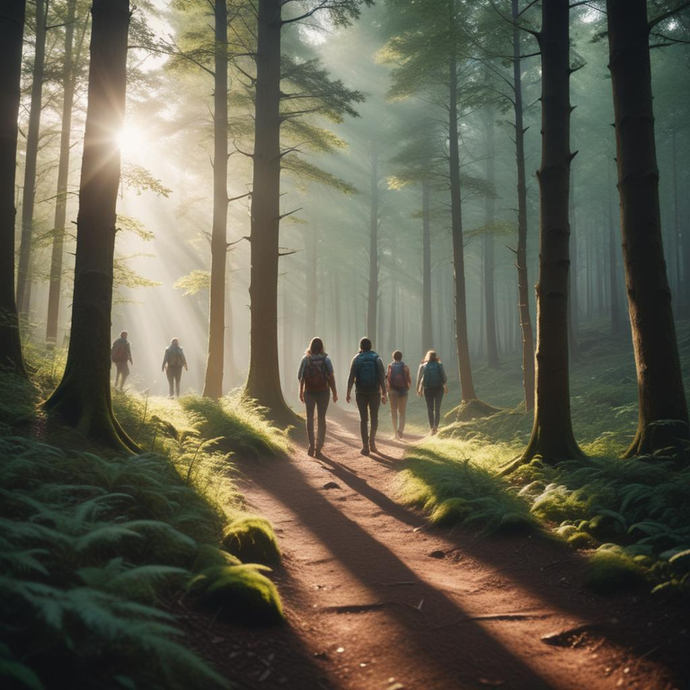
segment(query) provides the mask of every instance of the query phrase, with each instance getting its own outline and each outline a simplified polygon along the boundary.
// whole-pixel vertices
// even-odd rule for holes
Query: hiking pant
[[[356,392],[356,402],[360,416],[360,428],[363,447],[368,447],[370,441],[375,441],[376,434],[378,426],[378,414],[381,402],[381,393],[378,390],[374,393],[366,393]],[[370,433],[368,427],[369,415],[371,419]]]
[[[424,395],[426,402],[430,428],[437,429],[440,421],[440,411],[441,405],[444,395],[444,388],[424,388]]]
[[[166,374],[169,384],[169,394],[171,398],[176,394],[179,398],[180,390],[180,384],[182,372],[182,366],[176,367],[168,366],[166,369]]]
[[[326,415],[330,400],[330,390],[312,392],[304,391],[304,397],[306,408],[306,419],[307,433],[310,447],[315,447],[314,428],[314,413],[316,408],[318,420],[318,427],[316,444],[316,448],[320,450],[324,444],[326,432]]]
[[[406,410],[408,399],[408,393],[401,393],[393,389],[389,389],[389,397],[393,430],[402,434],[404,431],[406,419]]]
[[[127,359],[122,361],[115,361],[116,370],[115,387],[119,386],[118,385],[118,379],[119,379],[121,390],[124,386],[127,378],[130,372]]]

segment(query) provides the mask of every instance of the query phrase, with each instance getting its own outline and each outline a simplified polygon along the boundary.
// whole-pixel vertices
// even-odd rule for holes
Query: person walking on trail
[[[165,371],[169,384],[169,396],[171,399],[176,396],[179,397],[180,393],[180,385],[182,372],[182,368],[188,370],[187,361],[183,349],[180,347],[178,338],[172,338],[170,345],[165,351],[162,366],[162,371]]]
[[[300,386],[299,393],[300,401],[306,405],[306,424],[309,443],[308,452],[309,456],[321,457],[326,435],[326,415],[331,394],[335,404],[338,400],[333,365],[325,350],[322,338],[314,337],[299,365],[298,378]],[[314,424],[314,413],[316,408],[318,419],[318,429],[315,441]]]
[[[411,387],[411,377],[409,367],[402,361],[402,351],[396,350],[393,354],[393,361],[388,366],[386,378],[391,415],[395,439],[402,440],[406,421],[406,410],[408,398],[408,392]]]
[[[362,443],[361,454],[367,456],[372,452],[377,452],[375,440],[378,426],[378,414],[381,403],[386,404],[386,380],[383,362],[377,353],[372,350],[372,344],[370,338],[362,338],[359,345],[361,351],[352,359],[348,380],[346,402],[350,403],[352,386],[356,384],[356,402],[360,417],[360,427]]]
[[[127,378],[130,372],[128,365],[133,363],[130,344],[128,340],[128,331],[122,331],[119,338],[114,341],[111,350],[111,361],[115,364],[116,368],[115,388],[117,389],[119,383],[121,392],[123,389]]]
[[[419,397],[423,395],[426,401],[431,436],[437,433],[440,420],[440,411],[444,393],[448,393],[446,372],[440,359],[435,351],[430,350],[420,364],[417,377],[417,390]]]

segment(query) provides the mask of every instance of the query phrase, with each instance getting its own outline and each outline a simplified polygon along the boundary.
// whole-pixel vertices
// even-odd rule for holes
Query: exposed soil
[[[316,461],[300,448],[289,461],[273,461],[246,466],[242,488],[250,507],[273,521],[284,553],[284,565],[274,575],[285,604],[287,625],[278,628],[246,631],[186,610],[185,620],[192,644],[240,687],[306,690],[432,690],[497,688],[533,690],[540,688],[579,689],[632,688],[655,690],[689,687],[687,612],[655,600],[642,591],[601,599],[582,587],[584,560],[570,549],[548,540],[526,534],[478,539],[471,531],[428,529],[424,517],[393,502],[394,484],[405,446],[399,442],[380,440],[378,455],[360,456],[357,420],[342,413],[330,424],[326,458]]]

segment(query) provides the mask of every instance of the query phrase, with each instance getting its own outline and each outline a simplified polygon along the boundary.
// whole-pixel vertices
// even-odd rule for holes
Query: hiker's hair
[[[402,359],[402,352],[399,350],[395,350],[392,354],[393,359],[397,362],[400,362]]]
[[[314,337],[311,341],[307,350],[306,351],[306,356],[315,355],[324,353],[324,345],[323,340],[319,337]]]
[[[121,338],[126,338],[128,336],[128,332],[123,330],[120,335]]]
[[[171,346],[175,345],[179,346],[179,340],[177,337],[173,337],[171,340],[170,344]]]
[[[432,361],[439,362],[440,364],[441,361],[436,351],[432,350],[429,350],[422,361],[422,363],[427,363]]]
[[[359,346],[361,351],[370,351],[372,348],[372,344],[371,340],[367,337],[365,337],[360,340]]]

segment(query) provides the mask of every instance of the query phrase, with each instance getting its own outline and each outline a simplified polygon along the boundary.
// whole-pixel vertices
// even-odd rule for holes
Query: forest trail
[[[554,543],[524,535],[478,539],[467,531],[427,530],[425,518],[393,502],[396,468],[404,452],[404,444],[380,438],[378,455],[360,456],[356,416],[338,411],[330,425],[324,460],[309,458],[304,449],[297,449],[290,461],[272,461],[246,467],[241,487],[250,507],[273,521],[284,553],[284,566],[274,575],[285,604],[288,626],[270,631],[224,633],[220,624],[196,639],[230,675],[246,687],[306,690],[447,690],[452,688],[587,689],[624,687],[651,690],[676,687],[665,665],[651,656],[674,659],[665,637],[669,632],[660,616],[649,624],[649,607],[632,597],[597,599],[580,586],[583,564],[575,553]],[[547,643],[544,636],[565,633]]]

